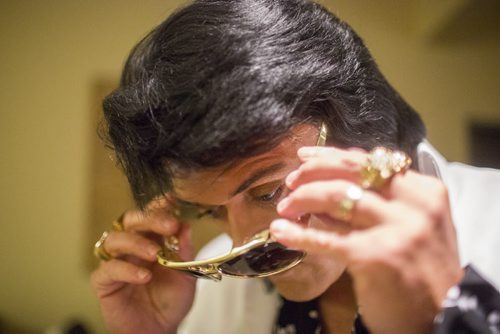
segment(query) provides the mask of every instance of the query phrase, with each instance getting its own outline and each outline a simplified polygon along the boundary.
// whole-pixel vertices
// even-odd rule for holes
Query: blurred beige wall
[[[134,43],[182,1],[148,0],[69,1],[65,0],[39,1],[0,1],[0,204],[0,318],[36,332],[74,316],[87,321],[98,333],[103,331],[96,302],[89,287],[84,255],[93,249],[85,237],[88,212],[90,142],[96,131],[92,127],[93,87],[99,79],[116,79],[127,53]],[[441,2],[423,1],[321,0],[352,25],[365,40],[387,77],[401,93],[422,115],[428,126],[430,139],[449,159],[467,160],[467,141],[466,122],[470,119],[500,124],[500,100],[498,94],[500,79],[500,40],[480,18],[469,15],[471,1]],[[480,40],[474,36],[473,31],[479,32]]]
[[[92,96],[96,79],[117,79],[122,64],[130,48],[154,25],[160,22],[180,1],[141,0],[77,1],[56,0],[46,1],[0,1],[0,144],[1,150],[0,223],[0,317],[36,332],[74,316],[90,322],[94,328],[102,332],[97,305],[89,286],[84,254],[92,251],[92,245],[87,244],[85,226],[87,222],[89,163],[91,137],[97,132],[91,127],[93,106]]]
[[[430,140],[449,160],[467,161],[468,157],[468,132],[467,125],[470,120],[500,124],[500,65],[500,2],[493,0],[380,0],[376,1],[364,0],[325,0],[320,2],[326,4],[337,14],[348,22],[364,39],[385,75],[401,94],[422,116],[427,126]]]

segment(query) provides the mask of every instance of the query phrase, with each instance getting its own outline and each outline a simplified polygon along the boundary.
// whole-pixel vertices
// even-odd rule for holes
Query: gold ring
[[[123,220],[125,213],[124,213],[120,215],[116,220],[112,222],[112,230],[115,231],[122,232],[125,230]]]
[[[380,190],[387,182],[391,177],[397,173],[403,173],[409,168],[412,162],[411,158],[405,153],[401,151],[395,151],[382,147],[376,147],[371,151],[367,161],[361,171],[361,186],[365,189]]]
[[[351,185],[347,190],[344,198],[340,201],[339,206],[338,213],[338,218],[346,222],[350,221],[352,218],[354,208],[356,204],[361,198],[363,194],[363,190],[359,186],[355,185]]]
[[[112,222],[112,229],[113,231],[122,232],[124,231],[124,227],[123,222],[119,220],[116,220]]]
[[[172,252],[178,252],[179,250],[179,241],[177,237],[175,236],[169,236],[164,238],[164,248],[169,251]]]
[[[113,258],[112,257],[104,248],[104,243],[109,234],[106,230],[101,236],[97,242],[95,243],[94,250],[94,255],[99,259],[103,261],[108,261]]]

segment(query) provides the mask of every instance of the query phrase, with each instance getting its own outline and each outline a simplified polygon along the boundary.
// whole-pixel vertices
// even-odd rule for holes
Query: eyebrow
[[[196,207],[205,209],[209,209],[217,207],[216,205],[207,205],[194,202],[191,202],[180,199],[176,197],[175,200],[177,203],[183,206],[194,207]]]
[[[232,197],[244,191],[249,188],[249,187],[260,179],[266,176],[274,173],[280,170],[285,167],[285,163],[278,163],[271,165],[258,170],[255,172],[241,183],[236,190],[231,193],[231,197]],[[175,197],[175,201],[184,206],[195,206],[200,208],[204,208],[208,209],[217,207],[217,205],[207,205],[199,203],[186,201]]]
[[[280,170],[285,167],[285,163],[277,163],[258,170],[240,184],[236,190],[231,193],[231,198],[249,188],[255,182],[264,177]],[[324,123],[322,123],[316,144],[316,146],[324,146],[327,139],[328,133]],[[209,209],[217,207],[217,205],[207,205],[199,203],[186,201],[176,197],[175,200],[182,205],[189,206],[195,206],[201,208],[205,208]]]

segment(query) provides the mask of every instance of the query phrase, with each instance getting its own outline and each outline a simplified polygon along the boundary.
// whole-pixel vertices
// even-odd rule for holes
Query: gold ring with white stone
[[[341,220],[347,222],[351,220],[353,214],[353,210],[356,204],[361,198],[363,194],[363,189],[356,185],[351,185],[347,190],[344,198],[340,201],[337,216]]]
[[[382,147],[376,147],[371,151],[367,161],[361,171],[361,186],[365,189],[380,190],[388,181],[391,177],[397,173],[405,172],[410,166],[412,162],[411,158],[405,153],[401,151],[395,151]]]

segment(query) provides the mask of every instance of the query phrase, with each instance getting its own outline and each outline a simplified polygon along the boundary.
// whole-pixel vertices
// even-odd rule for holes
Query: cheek
[[[228,210],[227,219],[224,224],[224,231],[230,235],[230,236],[237,245],[242,243],[246,240],[262,230],[267,229],[272,221],[278,217],[276,210],[272,207],[263,207],[250,203],[235,203],[235,205],[228,206]]]
[[[324,254],[318,255],[308,255],[305,260],[305,265],[307,265],[311,275],[310,281],[316,284],[323,286],[325,289],[338,280],[341,275],[345,272],[347,266],[345,262],[341,259]]]

